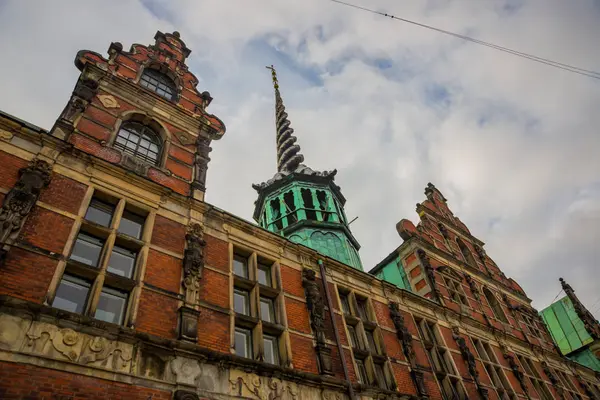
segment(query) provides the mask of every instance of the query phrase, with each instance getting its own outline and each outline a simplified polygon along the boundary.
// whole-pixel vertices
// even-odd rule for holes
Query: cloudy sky
[[[560,291],[558,277],[563,276],[597,317],[600,311],[600,80],[573,74],[325,0],[53,1],[0,0],[0,109],[48,130],[68,99],[79,73],[72,63],[77,50],[90,49],[105,55],[111,41],[121,41],[127,50],[132,43],[151,44],[156,31],[178,31],[192,52],[188,63],[200,80],[199,90],[208,90],[215,99],[208,109],[227,124],[227,134],[214,144],[209,167],[207,201],[251,221],[255,193],[250,185],[270,178],[275,171],[273,91],[266,65],[274,64],[278,70],[283,97],[308,166],[318,170],[338,168],[337,181],[348,200],[346,210],[349,218],[359,217],[351,228],[362,245],[361,255],[367,271],[402,242],[394,227],[402,217],[416,221],[415,203],[424,199],[423,188],[431,181],[448,197],[450,207],[486,245],[487,252],[508,275],[520,282],[539,310],[549,304]],[[358,4],[583,68],[600,71],[600,2],[596,0],[406,0],[351,0]]]

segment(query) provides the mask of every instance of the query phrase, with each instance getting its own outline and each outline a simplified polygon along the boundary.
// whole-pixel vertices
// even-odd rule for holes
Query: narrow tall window
[[[139,82],[141,86],[153,91],[165,99],[172,101],[176,100],[177,91],[173,80],[164,74],[154,69],[148,68],[144,70]]]
[[[477,266],[477,265],[472,255],[472,254],[464,242],[459,238],[457,238],[456,241],[463,257],[465,261],[466,262],[471,265],[475,267]]]
[[[308,220],[317,220],[314,203],[313,200],[312,193],[310,189],[301,189],[301,195],[306,214],[306,216]]]
[[[284,200],[287,212],[287,222],[289,226],[297,221],[297,215],[296,208],[294,200],[294,193],[291,191],[284,193]]]
[[[119,149],[141,160],[149,163],[155,165],[159,163],[161,147],[161,141],[158,134],[148,126],[135,122],[125,122],[120,129],[115,140],[114,147]]]
[[[495,296],[489,289],[484,287],[483,292],[496,318],[505,323],[509,323],[504,313],[500,304]]]

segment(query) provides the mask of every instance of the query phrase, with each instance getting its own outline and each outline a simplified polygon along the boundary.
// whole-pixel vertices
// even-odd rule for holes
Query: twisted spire
[[[294,172],[299,165],[304,161],[304,157],[300,152],[300,146],[294,143],[298,140],[293,134],[294,130],[290,127],[290,123],[279,90],[279,86],[275,69],[272,65],[265,67],[271,70],[273,83],[275,91],[276,131],[277,153],[277,166],[278,172]]]

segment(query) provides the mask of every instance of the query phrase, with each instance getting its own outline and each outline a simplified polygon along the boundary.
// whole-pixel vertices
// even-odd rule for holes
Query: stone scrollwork
[[[199,400],[199,395],[195,392],[184,390],[176,390],[173,396],[173,400]]]
[[[240,373],[230,379],[230,395],[259,400],[299,400],[299,389],[295,383],[284,382],[276,378],[264,378],[251,374],[246,374]]]
[[[4,199],[0,213],[0,257],[0,264],[5,257],[11,244],[15,241],[23,225],[25,220],[30,213],[38,198],[42,190],[50,184],[52,167],[48,162],[38,159],[33,159],[28,166],[19,170],[19,179],[13,188],[9,191]]]
[[[302,284],[305,290],[305,294],[307,302],[307,307],[310,313],[311,326],[315,335],[317,344],[316,347],[321,373],[326,374],[332,374],[332,368],[331,349],[326,345],[325,330],[325,309],[324,300],[316,280],[316,275],[315,271],[309,268],[304,268],[302,274]]]
[[[24,319],[20,317],[3,314],[0,318],[0,348],[53,359],[72,362],[77,364],[102,368],[122,372],[130,372],[132,363],[133,345],[77,332],[69,328],[60,328],[52,324]]]

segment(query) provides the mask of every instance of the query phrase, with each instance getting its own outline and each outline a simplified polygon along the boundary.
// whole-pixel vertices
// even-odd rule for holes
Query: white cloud
[[[402,242],[393,228],[400,218],[416,219],[414,204],[424,198],[423,186],[431,180],[444,192],[453,211],[486,243],[487,251],[507,274],[518,280],[539,308],[548,304],[560,289],[558,276],[567,278],[585,303],[592,306],[599,297],[600,185],[600,112],[600,82],[454,39],[416,27],[324,1],[285,2],[274,0],[97,2],[58,1],[51,4],[11,1],[0,4],[0,51],[3,55],[3,72],[0,76],[0,109],[49,129],[68,98],[78,73],[72,62],[77,50],[85,48],[104,54],[111,41],[151,44],[156,30],[179,30],[191,51],[190,66],[200,80],[200,90],[209,90],[215,99],[209,110],[227,123],[227,136],[213,144],[209,169],[207,201],[250,220],[256,195],[250,185],[270,178],[275,170],[273,98],[269,75],[263,65],[277,64],[285,103],[308,165],[316,169],[339,169],[337,180],[347,200],[348,217],[360,216],[351,228],[363,246],[361,255],[368,270]],[[403,2],[380,0],[360,4],[523,51],[600,71],[600,57],[595,39],[600,36],[598,3],[591,0],[565,3],[559,0],[538,1],[474,2],[447,1]]]

